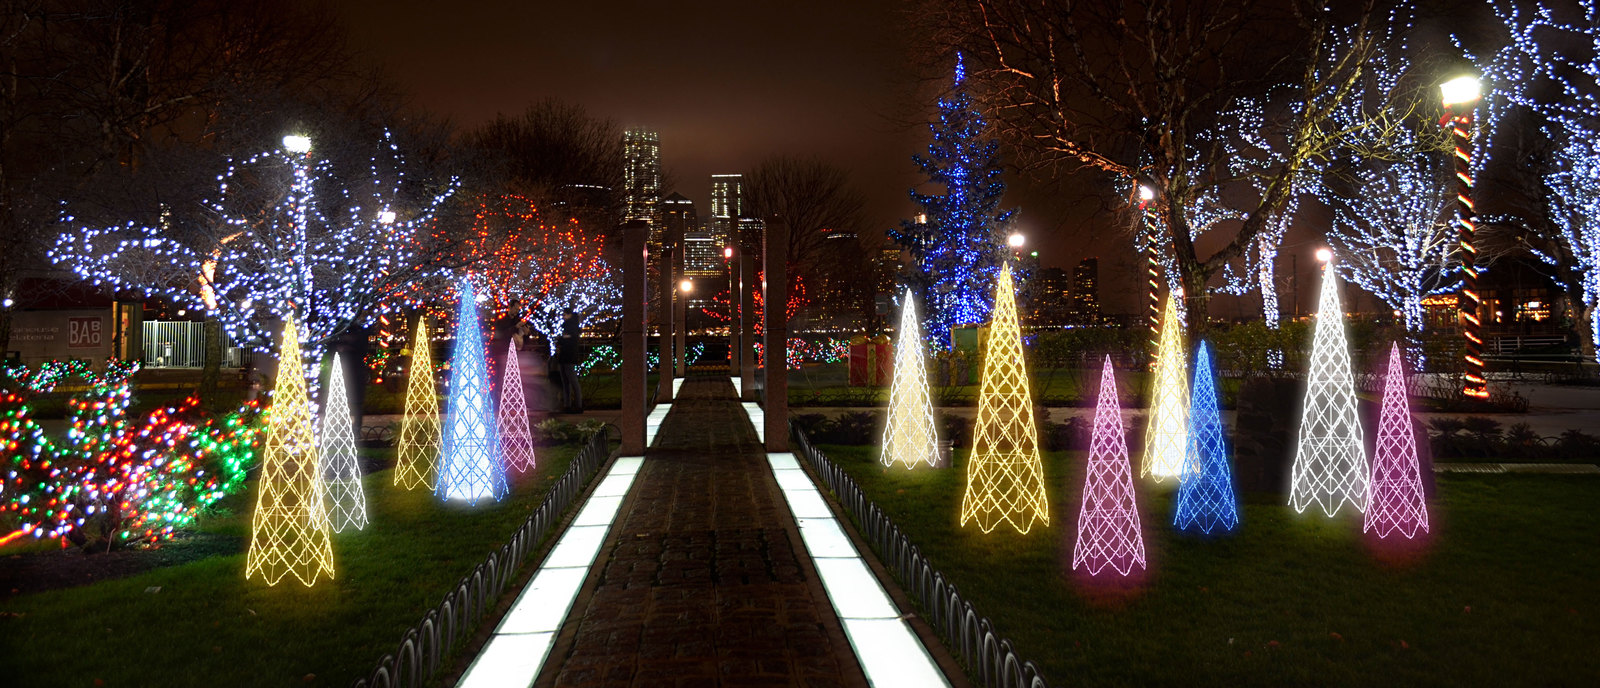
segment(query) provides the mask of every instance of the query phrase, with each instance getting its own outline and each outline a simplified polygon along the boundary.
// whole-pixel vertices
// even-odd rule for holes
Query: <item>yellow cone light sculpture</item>
[[[1141,477],[1151,477],[1158,482],[1168,478],[1179,478],[1184,470],[1189,432],[1188,412],[1189,408],[1187,353],[1182,321],[1177,308],[1177,294],[1169,294],[1161,328],[1156,365],[1152,378],[1149,413]]]
[[[937,440],[922,350],[924,346],[911,290],[907,288],[902,307],[902,316],[897,338],[886,426],[881,461],[888,466],[900,464],[909,469],[925,462],[929,466],[937,465],[938,453]]]
[[[1048,525],[1048,511],[1032,401],[1026,373],[1010,268],[1005,264],[1000,272],[989,336],[986,343],[973,448],[967,467],[967,481],[962,503],[961,525],[974,520],[986,534],[1005,521],[1022,533],[1028,533],[1035,520]]]
[[[411,349],[410,375],[405,410],[397,449],[398,455],[393,484],[407,490],[423,487],[431,490],[435,487],[437,461],[441,451],[441,424],[438,399],[431,356],[431,346],[427,333],[426,316],[421,316],[418,321]]]
[[[309,587],[322,575],[334,577],[329,518],[326,510],[318,453],[296,327],[292,316],[286,318],[272,403],[266,413],[267,428],[263,462],[257,489],[258,499],[252,522],[252,535],[247,557],[246,579],[260,575],[268,585],[274,585],[289,573]]]

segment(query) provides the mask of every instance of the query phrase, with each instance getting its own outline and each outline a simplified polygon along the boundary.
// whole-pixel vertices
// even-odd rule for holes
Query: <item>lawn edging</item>
[[[941,637],[948,649],[985,688],[1050,688],[1036,664],[1017,655],[1010,640],[999,635],[989,618],[978,613],[970,602],[962,597],[953,583],[931,565],[921,552],[878,506],[868,498],[849,475],[826,457],[790,419],[789,425],[797,450],[855,522],[861,535],[924,613],[924,617]]]
[[[612,426],[608,425],[575,455],[566,472],[549,491],[540,505],[517,530],[506,544],[493,551],[461,579],[436,606],[428,609],[416,624],[404,632],[394,652],[384,654],[367,677],[355,680],[352,688],[389,688],[395,686],[418,686],[437,675],[445,659],[466,634],[473,632],[493,608],[528,557],[553,529],[595,472],[609,457]]]

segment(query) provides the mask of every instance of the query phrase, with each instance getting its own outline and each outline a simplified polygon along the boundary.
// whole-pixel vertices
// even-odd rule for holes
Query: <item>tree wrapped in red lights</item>
[[[225,417],[210,416],[194,396],[135,420],[128,417],[130,377],[138,364],[111,364],[105,373],[96,373],[78,364],[51,364],[30,373],[8,370],[10,379],[22,382],[0,393],[0,459],[5,465],[5,492],[0,511],[16,514],[23,533],[38,538],[64,538],[84,548],[107,549],[128,543],[160,541],[192,522],[205,507],[242,486],[246,467],[254,458],[261,439],[253,424],[257,409],[253,403]],[[69,376],[85,379],[90,389],[70,399],[66,441],[55,443],[32,418],[27,401],[32,394],[48,392]]]
[[[788,270],[789,282],[786,317],[791,320],[806,306],[810,303],[803,277],[792,270]],[[713,297],[711,305],[702,308],[702,312],[721,323],[731,323],[738,315],[739,303],[730,303],[730,295],[728,289],[723,289]],[[764,318],[764,289],[755,289],[753,293],[754,331],[757,336],[762,335]],[[756,279],[757,284],[763,284],[765,280],[765,271],[758,271]]]

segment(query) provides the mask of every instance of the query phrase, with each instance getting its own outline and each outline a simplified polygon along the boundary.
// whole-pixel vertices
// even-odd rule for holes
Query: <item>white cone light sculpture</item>
[[[1300,513],[1313,504],[1320,505],[1325,514],[1331,517],[1347,504],[1358,512],[1363,510],[1367,499],[1368,467],[1361,425],[1358,419],[1350,356],[1345,334],[1344,319],[1332,257],[1325,264],[1296,455],[1291,471],[1290,504]]]
[[[924,346],[911,292],[908,288],[904,297],[894,359],[886,427],[881,458],[885,466],[900,464],[909,470],[924,462],[930,466],[936,466],[938,457],[937,439],[922,350]]]

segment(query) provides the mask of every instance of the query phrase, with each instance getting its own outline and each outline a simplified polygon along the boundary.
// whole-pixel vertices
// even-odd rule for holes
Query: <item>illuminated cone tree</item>
[[[1319,308],[1317,314],[1296,456],[1291,470],[1290,503],[1299,513],[1314,503],[1320,504],[1327,516],[1334,516],[1345,503],[1360,511],[1366,502],[1368,470],[1361,427],[1358,419],[1351,364],[1344,328],[1344,320],[1333,263],[1330,259],[1324,266]]]
[[[902,464],[909,469],[925,461],[930,467],[938,464],[937,440],[923,354],[924,344],[911,290],[906,289],[895,352],[892,383],[881,460],[886,465]]]
[[[1183,322],[1178,312],[1175,295],[1169,294],[1161,329],[1156,363],[1149,397],[1150,403],[1141,477],[1152,477],[1159,482],[1166,478],[1179,476],[1183,470],[1188,443],[1189,425],[1188,377],[1186,364],[1187,352],[1183,330]]]
[[[345,528],[363,529],[367,523],[366,507],[354,437],[354,426],[340,354],[335,353],[332,362],[328,399],[321,421],[320,453],[321,471],[331,526],[334,532],[343,532]]]
[[[285,319],[272,405],[266,413],[266,438],[263,461],[257,488],[258,499],[252,522],[251,542],[247,555],[246,579],[259,575],[271,586],[290,573],[310,587],[320,575],[334,576],[329,518],[326,509],[308,396],[293,316]]]
[[[500,402],[498,410],[498,431],[501,454],[506,467],[522,473],[535,467],[535,458],[515,342],[508,345]]]
[[[1237,502],[1233,487],[1232,470],[1220,421],[1215,383],[1206,345],[1202,342],[1197,350],[1194,371],[1194,388],[1191,393],[1190,427],[1185,466],[1179,488],[1174,524],[1179,530],[1197,530],[1208,534],[1216,530],[1233,530],[1238,524]]]
[[[1429,524],[1414,431],[1406,396],[1406,377],[1398,344],[1393,344],[1391,350],[1383,400],[1371,470],[1363,531],[1375,531],[1379,539],[1397,531],[1410,539],[1419,531],[1428,532]]]
[[[492,407],[488,372],[475,292],[470,282],[463,281],[460,291],[460,300],[448,388],[447,413],[442,430],[443,444],[435,493],[446,500],[464,500],[473,505],[484,498],[501,499],[508,491],[505,472],[499,454],[494,411]]]
[[[419,317],[411,348],[411,360],[405,410],[397,450],[398,455],[393,484],[404,489],[413,490],[422,487],[433,488],[436,482],[436,465],[441,449],[441,435],[438,398],[431,355],[431,343],[427,333],[426,315]]]
[[[1010,268],[1008,264],[1001,268],[985,354],[973,448],[968,464],[961,522],[963,526],[973,519],[986,534],[1003,521],[1026,534],[1035,520],[1048,524],[1048,505],[1045,492],[1032,402],[1024,361]]]
[[[1086,565],[1090,575],[1097,575],[1108,565],[1121,574],[1126,576],[1135,564],[1144,569],[1146,563],[1129,457],[1111,361],[1108,355],[1104,363],[1084,486],[1072,568]]]

